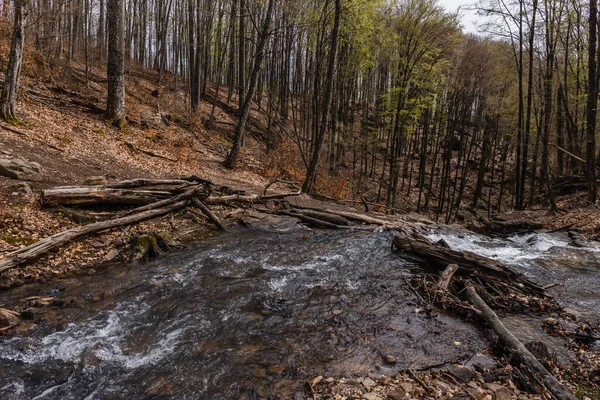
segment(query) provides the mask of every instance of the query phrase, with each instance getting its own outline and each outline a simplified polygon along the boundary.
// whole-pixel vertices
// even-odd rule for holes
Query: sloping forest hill
[[[488,22],[483,28],[490,38],[462,34],[457,15],[449,13],[435,0],[381,0],[287,1],[229,0],[147,1],[127,0],[19,1],[2,3],[0,22],[0,70],[6,92],[13,79],[9,62],[15,32],[23,31],[23,62],[17,73],[16,107],[1,110],[5,120],[0,137],[3,155],[37,161],[46,169],[44,181],[33,188],[81,183],[91,175],[106,175],[121,178],[145,176],[173,177],[193,174],[237,186],[262,185],[275,176],[303,187],[304,191],[385,213],[420,212],[445,222],[483,220],[501,212],[542,209],[542,213],[513,213],[514,218],[547,219],[546,209],[560,213],[545,221],[557,227],[575,222],[592,232],[600,218],[593,207],[597,196],[596,182],[597,10],[586,3],[558,0],[504,2],[492,0],[479,4]],[[60,217],[38,214],[34,200],[15,196],[14,181],[2,177],[2,221],[7,246],[16,246],[23,235],[16,227]],[[27,240],[32,240],[53,230],[39,228]],[[560,212],[577,207],[579,215]]]

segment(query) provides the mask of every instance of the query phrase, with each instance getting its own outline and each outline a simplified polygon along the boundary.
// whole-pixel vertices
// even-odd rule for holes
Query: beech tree
[[[107,0],[108,43],[107,74],[108,81],[107,98],[106,117],[111,120],[113,125],[120,126],[124,123],[125,105],[124,70],[124,0]]]
[[[23,16],[24,0],[14,0],[14,25],[11,46],[4,83],[0,97],[0,117],[6,121],[11,122],[16,121],[16,102],[23,55],[23,43],[24,37]]]

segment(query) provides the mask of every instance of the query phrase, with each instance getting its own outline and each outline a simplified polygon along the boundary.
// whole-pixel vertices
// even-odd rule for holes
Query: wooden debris
[[[197,197],[192,197],[191,199],[192,203],[204,213],[213,224],[215,224],[219,230],[224,231],[226,230],[224,226],[219,219],[219,218],[214,215]]]
[[[402,250],[422,257],[431,263],[441,268],[445,268],[450,264],[457,264],[459,267],[457,273],[472,277],[476,277],[495,285],[503,286],[507,286],[514,290],[524,292],[538,296],[544,296],[544,289],[503,263],[499,261],[480,256],[470,252],[460,252],[437,245],[424,238],[414,238],[407,236],[395,235],[392,241],[395,247]]]
[[[449,264],[446,268],[441,275],[439,280],[438,285],[441,289],[443,289],[447,290],[452,279],[454,275],[459,268],[460,267],[456,264]]]
[[[146,220],[162,216],[186,206],[189,202],[187,199],[173,204],[159,208],[141,212],[128,216],[94,223],[70,229],[51,236],[11,253],[8,253],[4,258],[0,260],[0,272],[2,272],[33,260],[47,253],[68,243],[99,232],[123,226],[137,223]]]
[[[63,206],[94,206],[99,205],[108,206],[143,205],[152,204],[191,189],[195,189],[195,194],[203,199],[207,197],[209,193],[207,189],[183,180],[133,179],[100,186],[75,186],[59,187],[42,190],[40,201],[42,206],[46,207]]]
[[[468,299],[474,306],[482,312],[482,317],[491,328],[495,331],[499,338],[505,345],[512,355],[519,359],[525,365],[526,365],[548,390],[552,394],[553,398],[561,400],[574,400],[577,398],[563,386],[530,352],[504,325],[496,314],[485,302],[479,295],[472,281],[468,281],[465,286]]]
[[[43,207],[52,207],[57,205],[66,206],[79,206],[102,205],[112,206],[121,205],[144,205],[153,203],[167,198],[173,195],[167,191],[138,190],[126,189],[113,189],[101,186],[87,186],[85,187],[64,187],[42,190],[40,201]]]

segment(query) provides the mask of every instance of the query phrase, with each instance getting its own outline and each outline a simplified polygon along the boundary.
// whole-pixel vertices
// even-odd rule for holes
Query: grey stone
[[[381,397],[380,397],[373,393],[365,393],[367,394],[363,394],[362,397],[363,400],[382,400]]]
[[[30,196],[34,194],[34,193],[29,183],[25,182],[20,182],[18,183],[13,185],[11,188],[20,194],[27,196]]]
[[[92,247],[96,248],[100,248],[104,247],[104,244],[102,242],[96,241],[91,243]]]
[[[400,384],[400,387],[407,393],[411,393],[413,390],[413,384],[408,382],[404,382]]]
[[[43,168],[36,162],[32,162],[19,158],[12,159],[0,158],[0,175],[19,180],[30,181],[35,181],[39,182],[43,181]]]
[[[511,391],[506,387],[501,385],[492,383],[487,383],[489,384],[485,384],[485,388],[491,391],[493,395],[493,399],[498,400],[510,400],[512,397]]]
[[[112,261],[117,257],[119,256],[119,251],[113,248],[107,254],[105,258],[108,262]]]
[[[385,364],[392,365],[396,364],[397,361],[395,357],[391,355],[387,355],[383,357],[383,361]]]
[[[370,378],[365,378],[362,382],[363,387],[364,387],[367,392],[371,391],[371,390],[376,384],[377,383]]]
[[[395,388],[394,390],[387,394],[389,400],[403,400],[406,395],[406,392],[401,388]]]
[[[446,368],[450,374],[454,376],[458,380],[461,382],[466,383],[470,381],[475,377],[474,372],[470,369],[461,365],[450,364]]]

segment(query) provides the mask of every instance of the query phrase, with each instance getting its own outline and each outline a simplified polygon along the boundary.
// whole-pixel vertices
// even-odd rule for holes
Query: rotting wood
[[[84,187],[64,187],[42,190],[40,200],[42,207],[51,207],[56,205],[67,206],[112,205],[144,205],[156,202],[172,196],[173,194],[167,191],[147,190],[127,189],[113,189],[101,186],[88,186]]]
[[[468,281],[465,286],[468,299],[474,306],[482,312],[482,317],[491,328],[495,331],[499,338],[510,352],[514,356],[531,370],[541,381],[555,399],[562,400],[576,400],[576,397],[570,392],[559,382],[555,376],[551,374],[511,332],[506,328],[497,315],[486,303],[479,295],[472,281]]]
[[[133,209],[122,215],[123,216],[129,215],[146,211],[167,206],[174,203],[190,198],[197,195],[198,187],[193,187],[195,188],[190,189],[183,193],[176,196],[140,207]]]
[[[224,231],[226,230],[224,226],[221,222],[218,217],[217,217],[196,197],[192,197],[191,200],[194,206],[195,206],[201,210],[213,224],[215,224],[220,231]]]
[[[313,227],[320,228],[336,230],[345,228],[346,227],[329,222],[298,213],[293,212],[289,211],[280,211],[276,213],[280,215],[285,215],[299,219],[306,224]]]
[[[118,227],[134,224],[149,219],[155,218],[183,208],[189,204],[189,200],[184,200],[164,207],[110,220],[98,222],[74,228],[64,231],[43,239],[29,246],[23,248],[11,253],[6,254],[4,258],[0,260],[0,273],[33,260],[59,247],[71,242],[96,233]]]
[[[448,264],[457,264],[459,267],[457,273],[473,277],[477,277],[494,284],[508,286],[512,289],[540,296],[546,296],[543,288],[526,278],[503,263],[499,261],[491,259],[469,252],[460,252],[437,245],[422,237],[415,238],[405,235],[395,235],[392,240],[393,245],[397,248],[424,258],[431,263],[441,268],[445,268]]]
[[[441,289],[447,290],[451,281],[459,267],[457,264],[449,264],[446,268],[441,275],[439,280],[438,285]]]
[[[194,185],[186,181],[172,180],[151,180],[138,179],[109,184],[105,186],[83,186],[77,187],[71,186],[54,188],[42,190],[40,200],[42,207],[69,206],[125,206],[129,205],[140,206],[154,203],[191,189],[203,199],[208,197],[208,189],[203,188],[199,185]]]
[[[263,196],[257,195],[234,195],[215,197],[209,197],[203,202],[209,205],[228,204],[237,202],[242,203],[249,203],[251,204],[263,202],[271,200],[283,199],[287,197],[297,196],[301,194],[300,192],[293,192],[291,193],[275,194]]]
[[[334,210],[330,209],[319,209],[312,207],[305,207],[293,205],[294,208],[304,210],[311,210],[320,212],[324,212],[340,216],[352,221],[364,223],[372,225],[389,226],[393,225],[392,221],[388,221],[381,219],[372,217],[367,215],[350,212]]]
[[[337,225],[348,226],[350,225],[350,221],[344,217],[326,212],[317,211],[313,210],[307,210],[295,209],[295,213],[301,214],[310,217],[328,222]]]
[[[122,189],[129,188],[136,188],[148,186],[173,186],[176,188],[188,186],[192,183],[186,180],[153,179],[138,178],[136,179],[126,180],[105,185],[108,188]]]

